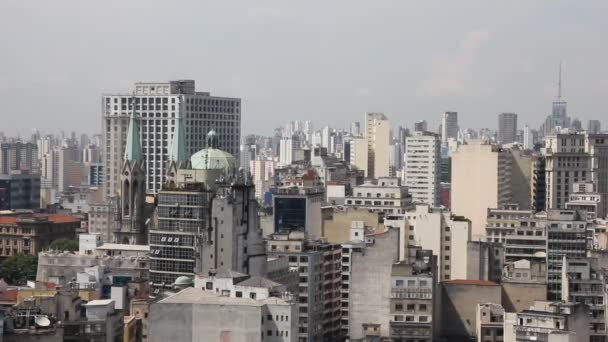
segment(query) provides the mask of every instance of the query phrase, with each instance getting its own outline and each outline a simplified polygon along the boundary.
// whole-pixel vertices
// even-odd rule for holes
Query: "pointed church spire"
[[[177,116],[175,120],[175,126],[171,145],[170,154],[170,160],[174,162],[179,163],[187,161],[187,157],[184,133],[183,120],[181,112],[181,105],[179,110]]]
[[[142,152],[140,138],[140,134],[139,119],[136,115],[135,111],[136,107],[135,98],[134,96],[132,99],[132,107],[133,109],[131,114],[130,119],[127,138],[123,160],[126,161],[135,161],[142,160]]]

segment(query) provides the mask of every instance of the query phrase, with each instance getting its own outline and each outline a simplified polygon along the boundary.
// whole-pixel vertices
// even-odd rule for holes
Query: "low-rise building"
[[[191,287],[185,289],[174,295],[150,305],[150,341],[289,341],[293,342],[297,341],[298,319],[297,306],[288,297],[284,298],[267,296],[267,288],[261,287],[252,287],[247,296],[238,297],[236,291],[229,294],[224,290],[215,291],[216,284],[212,281],[211,290]]]
[[[64,341],[97,341],[114,342],[123,340],[124,332],[124,316],[121,310],[116,310],[114,300],[110,299],[94,300],[84,305],[86,309],[86,316],[76,320],[64,322]]]
[[[20,254],[38,255],[38,253],[48,248],[49,244],[55,240],[62,239],[75,240],[77,231],[80,227],[81,223],[80,219],[74,216],[58,214],[24,214],[22,215],[4,215],[0,216],[0,257],[5,257]]]
[[[504,341],[504,320],[505,310],[501,305],[492,303],[483,303],[477,304],[476,311],[476,330],[477,342],[500,342]]]
[[[532,307],[519,313],[506,313],[504,325],[504,342],[532,341],[561,342],[589,341],[589,311],[584,305],[559,302],[536,301]]]
[[[369,181],[361,185],[353,187],[352,195],[345,198],[345,205],[351,207],[360,207],[379,212],[383,212],[387,214],[401,214],[405,213],[412,203],[412,199],[408,192],[407,187],[403,186],[399,178],[381,177],[374,182]]]

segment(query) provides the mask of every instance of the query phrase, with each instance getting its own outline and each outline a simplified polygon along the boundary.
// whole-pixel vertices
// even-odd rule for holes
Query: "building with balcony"
[[[273,233],[267,241],[267,252],[269,256],[278,257],[284,257],[288,259],[290,269],[299,274],[298,292],[293,294],[297,303],[299,316],[298,329],[298,341],[325,341],[335,339],[341,336],[341,298],[348,298],[348,293],[341,293],[341,282],[344,278],[342,272],[342,247],[338,244],[328,243],[321,240],[313,240],[307,239],[306,232],[297,230],[287,233]]]
[[[411,207],[412,199],[406,187],[402,185],[399,178],[381,177],[374,181],[369,181],[361,185],[353,187],[352,195],[345,198],[345,206],[366,208],[373,211],[389,214],[403,214]]]
[[[557,302],[536,301],[532,307],[519,313],[506,313],[504,323],[504,342],[534,341],[543,342],[561,342],[590,341],[589,328],[589,312],[588,308],[580,304]]]

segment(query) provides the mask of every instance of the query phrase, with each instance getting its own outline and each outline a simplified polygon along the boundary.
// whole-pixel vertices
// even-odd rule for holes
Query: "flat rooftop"
[[[164,299],[158,302],[160,304],[185,304],[218,305],[230,305],[253,306],[262,306],[266,304],[290,304],[286,301],[279,298],[273,297],[263,300],[257,300],[249,298],[234,298],[222,296],[214,292],[205,291],[191,287],[189,287],[172,296]]]
[[[105,243],[95,249],[102,250],[111,250],[128,251],[147,252],[151,251],[149,245],[137,245],[123,244],[109,243]]]

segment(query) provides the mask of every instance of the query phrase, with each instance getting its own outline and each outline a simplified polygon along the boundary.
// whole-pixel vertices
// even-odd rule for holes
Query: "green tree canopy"
[[[29,280],[33,280],[36,278],[38,258],[36,256],[19,254],[6,258],[0,265],[0,278],[3,278],[8,284],[19,285],[25,284]]]
[[[78,242],[72,240],[64,239],[53,240],[49,245],[49,249],[51,249],[57,251],[69,251],[71,252],[76,251],[80,248]]]

